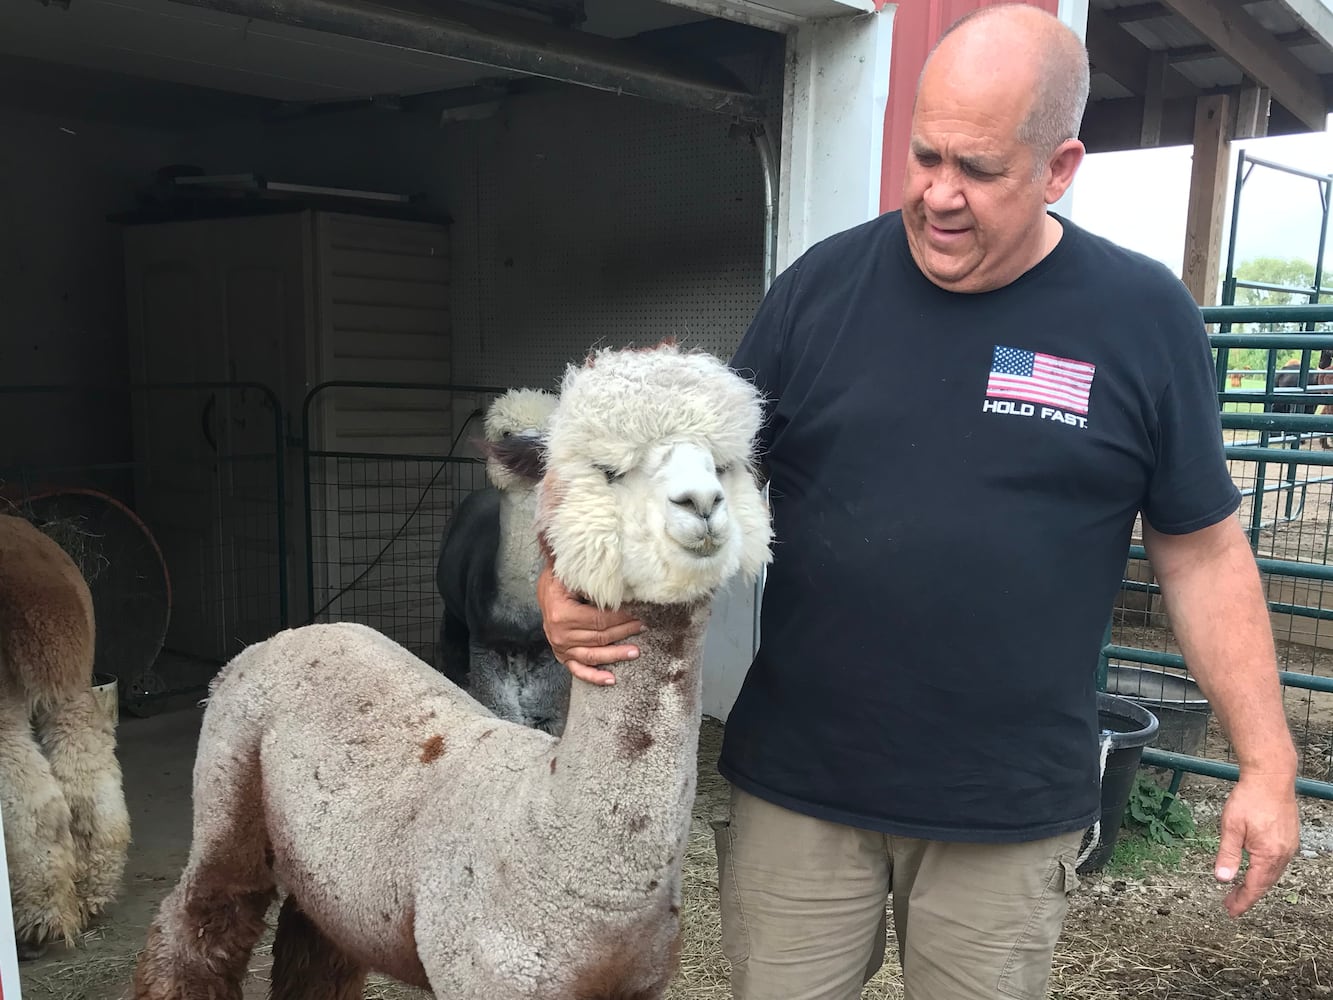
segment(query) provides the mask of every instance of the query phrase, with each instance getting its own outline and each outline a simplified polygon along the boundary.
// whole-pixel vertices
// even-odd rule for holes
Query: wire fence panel
[[[1215,352],[1223,433],[1232,476],[1243,496],[1239,517],[1258,559],[1271,615],[1287,717],[1300,757],[1299,788],[1304,794],[1333,799],[1333,567],[1328,564],[1333,521],[1333,395],[1333,306],[1215,307],[1204,310]],[[1108,630],[1100,681],[1105,690],[1139,700],[1159,717],[1162,732],[1144,757],[1145,762],[1226,778],[1236,777],[1235,755],[1200,689],[1193,683],[1170,625],[1137,530],[1121,590]]]
[[[7,435],[0,457],[0,491],[10,511],[29,518],[63,542],[90,581],[97,620],[98,671],[116,677],[122,704],[133,712],[146,709],[161,698],[201,693],[220,665],[248,645],[286,626],[289,602],[286,539],[290,500],[284,469],[283,413],[272,391],[260,383],[198,383],[121,386],[0,386],[0,418],[6,427],[39,429],[28,435]],[[98,421],[116,425],[113,433],[101,436]],[[94,445],[77,440],[85,432]]]
[[[467,494],[488,486],[484,463],[467,441],[481,437],[484,410],[505,389],[445,385],[340,381],[318,384],[307,396],[304,419],[307,571],[306,621],[355,621],[374,627],[433,665],[436,661],[436,643],[443,606],[434,578],[439,550],[454,513]],[[410,441],[394,430],[410,429]]]

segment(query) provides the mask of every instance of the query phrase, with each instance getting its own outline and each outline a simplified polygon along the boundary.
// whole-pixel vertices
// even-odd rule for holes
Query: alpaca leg
[[[265,929],[264,918],[276,893],[262,803],[261,773],[256,750],[238,752],[236,745],[244,741],[234,732],[217,732],[235,720],[206,717],[201,737],[194,789],[194,825],[190,856],[179,882],[161,903],[135,971],[132,1000],[240,1000],[251,952]]]
[[[130,839],[130,824],[116,748],[113,720],[97,706],[92,690],[86,689],[38,716],[37,727],[42,746],[69,806],[71,827],[77,863],[77,887],[84,920],[99,914],[115,897],[121,885]]]
[[[526,723],[520,698],[521,692],[510,655],[473,642],[471,648],[470,677],[470,694],[499,718],[522,725]]]
[[[24,701],[9,692],[0,692],[0,810],[2,814],[16,939],[20,954],[26,958],[38,957],[53,939],[70,943],[81,929],[80,910],[75,888],[76,863],[69,808],[49,764],[33,738]]]
[[[274,962],[271,973],[269,997],[273,1000],[361,1000],[367,970],[344,953],[301,911],[295,898],[289,895],[280,909],[273,947]]]
[[[536,719],[535,727],[558,737],[562,736],[568,712],[571,684],[571,674],[555,657],[548,647],[533,653],[530,659],[530,676],[526,686],[526,697],[529,714]]]
[[[440,646],[440,672],[449,680],[464,690],[468,689],[470,680],[469,657],[469,633],[466,622],[446,608],[441,619],[439,642]]]

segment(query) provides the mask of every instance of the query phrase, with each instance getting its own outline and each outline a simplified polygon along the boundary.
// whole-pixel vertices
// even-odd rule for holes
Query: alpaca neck
[[[516,488],[502,491],[499,505],[500,541],[497,556],[497,582],[500,593],[504,595],[522,595],[524,604],[536,608],[535,588],[541,565],[541,555],[534,521],[536,502],[535,488]]]
[[[672,841],[687,832],[695,789],[702,686],[702,648],[711,606],[708,601],[691,606],[626,605],[623,609],[645,624],[646,631],[632,640],[641,652],[637,659],[613,666],[616,684],[604,687],[574,680],[565,732],[554,750],[552,790],[561,797],[575,796],[591,825],[601,827],[595,838],[602,841],[609,830],[625,829],[629,834]],[[617,850],[614,836],[608,846]]]

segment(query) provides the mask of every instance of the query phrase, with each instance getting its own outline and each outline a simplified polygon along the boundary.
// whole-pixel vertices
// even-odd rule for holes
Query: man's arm
[[[1299,820],[1294,785],[1298,764],[1283,706],[1270,619],[1255,560],[1237,518],[1229,517],[1211,527],[1184,534],[1157,533],[1144,519],[1144,546],[1161,588],[1169,619],[1189,669],[1212,706],[1238,757],[1240,776],[1223,809],[1215,874],[1220,882],[1232,882],[1240,866],[1242,848],[1250,853],[1250,866],[1243,886],[1233,887],[1224,904],[1232,917],[1241,915],[1275,883],[1299,847]]]

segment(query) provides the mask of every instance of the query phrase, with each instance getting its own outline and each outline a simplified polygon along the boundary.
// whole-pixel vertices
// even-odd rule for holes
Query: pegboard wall
[[[531,95],[507,104],[496,117],[468,128],[457,153],[472,160],[458,172],[452,201],[455,272],[454,379],[461,383],[554,388],[565,366],[595,347],[647,343],[667,336],[729,358],[764,294],[764,179],[760,157],[752,141],[722,117],[589,91],[574,90]]]

